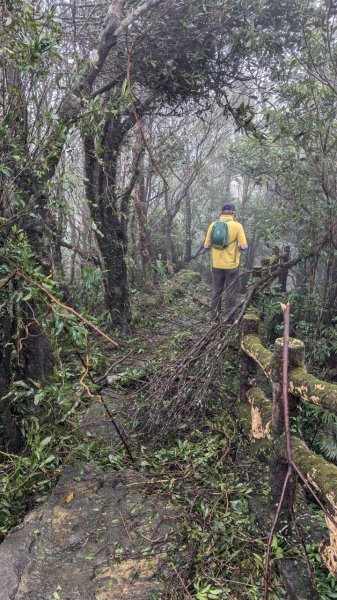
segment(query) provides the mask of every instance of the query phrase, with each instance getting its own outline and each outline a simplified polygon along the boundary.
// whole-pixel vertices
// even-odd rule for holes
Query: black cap
[[[227,211],[232,212],[236,212],[236,208],[234,203],[225,203],[222,208],[222,212],[226,212]]]

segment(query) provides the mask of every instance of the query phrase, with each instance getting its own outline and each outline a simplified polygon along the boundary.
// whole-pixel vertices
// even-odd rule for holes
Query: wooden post
[[[241,349],[240,356],[240,403],[245,404],[248,402],[246,395],[248,390],[254,385],[254,379],[257,368],[255,361],[251,358]],[[242,337],[251,334],[259,335],[260,320],[257,314],[253,313],[248,313],[243,316],[241,328]]]
[[[270,267],[270,258],[266,258],[261,260],[262,270],[262,278],[266,276],[268,274]]]
[[[270,465],[270,473],[271,501],[274,507],[279,501],[288,466],[282,455],[280,444],[285,442],[279,438],[284,434],[284,412],[282,391],[283,375],[282,371],[283,367],[283,338],[278,338],[275,342],[272,366],[273,405],[272,414],[271,429],[274,440],[274,447],[271,458]],[[304,345],[302,341],[293,338],[289,338],[289,369],[297,367],[303,366],[304,362]],[[289,522],[291,518],[290,512],[294,493],[294,480],[291,476],[286,492],[280,524],[282,527],[282,521]],[[289,394],[289,408],[290,416],[295,416],[297,407],[297,399],[291,394]]]
[[[288,269],[284,269],[284,270],[280,276],[279,275],[278,281],[280,288],[280,292],[282,293],[286,293],[287,289],[287,285]],[[290,259],[290,247],[289,245],[285,247],[283,252],[280,256],[280,267],[281,265],[287,263]]]
[[[279,267],[280,257],[280,250],[278,247],[274,247],[273,250],[273,254],[271,258],[270,259],[270,271],[272,275]]]
[[[253,269],[252,278],[253,276],[253,281],[254,283],[260,281],[262,276],[262,267],[260,266],[254,266]]]

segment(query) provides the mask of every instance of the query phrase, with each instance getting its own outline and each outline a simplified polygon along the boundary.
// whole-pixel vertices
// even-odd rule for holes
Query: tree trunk
[[[127,281],[127,269],[125,260],[127,244],[127,240],[120,226],[118,219],[109,221],[113,228],[109,231],[106,230],[102,232],[104,237],[98,237],[98,244],[104,260],[104,266],[107,272],[106,275],[107,282],[106,299],[107,307],[110,313],[112,327],[121,327],[122,330],[127,330],[130,317],[130,308]]]
[[[225,173],[224,184],[223,188],[224,196],[224,202],[228,201],[231,197],[231,187],[232,175],[231,171],[227,168],[226,167]]]
[[[102,257],[106,274],[106,304],[111,316],[112,327],[121,327],[123,331],[127,331],[130,318],[130,309],[127,278],[127,229],[129,214],[129,203],[132,191],[138,176],[138,161],[134,166],[130,182],[126,190],[121,195],[117,187],[117,172],[118,158],[124,137],[133,124],[132,120],[123,123],[117,118],[105,122],[100,143],[100,152],[96,151],[94,138],[88,134],[84,140],[85,159],[86,193],[92,217],[100,233],[97,237],[97,241]]]
[[[0,318],[0,450],[3,452],[17,453],[22,447],[22,440],[19,428],[12,413],[10,400],[4,397],[8,393],[11,382],[11,356],[13,349],[13,343],[12,339],[13,329],[13,320],[9,313],[5,312]]]
[[[185,196],[185,246],[183,263],[187,264],[191,261],[192,251],[192,216],[191,197],[190,188],[187,188]]]
[[[174,271],[173,260],[173,245],[171,233],[172,229],[172,221],[173,221],[170,209],[169,203],[169,199],[168,188],[166,184],[165,187],[164,194],[166,214],[165,221],[165,243],[166,263],[167,269],[170,275],[173,275]]]
[[[145,191],[144,168],[144,161],[142,157],[139,165],[140,171],[138,183],[135,190],[134,196],[135,214],[137,219],[137,223],[139,235],[140,251],[145,283],[149,278],[152,283],[153,275],[151,265],[154,261],[154,252],[150,234],[147,227],[146,220],[146,204]]]

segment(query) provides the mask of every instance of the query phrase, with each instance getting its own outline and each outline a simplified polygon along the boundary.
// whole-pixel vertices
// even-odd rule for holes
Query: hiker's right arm
[[[209,226],[204,243],[204,247],[205,249],[209,249],[211,246],[211,235],[213,224],[213,223]]]

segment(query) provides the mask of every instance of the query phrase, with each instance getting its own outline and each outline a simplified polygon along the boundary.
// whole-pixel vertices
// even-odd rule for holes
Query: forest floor
[[[102,403],[94,396],[68,419],[79,430],[76,450],[67,447],[67,458],[55,472],[55,483],[49,496],[35,494],[32,505],[22,522],[13,528],[0,547],[0,600],[117,600],[129,598],[142,600],[195,598],[199,600],[230,599],[256,600],[262,598],[262,580],[265,537],[251,511],[252,490],[258,480],[261,497],[268,495],[267,469],[257,472],[255,461],[237,424],[234,407],[238,391],[238,336],[234,333],[216,385],[212,386],[207,414],[193,426],[182,422],[170,440],[160,444],[135,425],[139,416],[146,408],[146,384],[164,365],[188,351],[208,326],[208,292],[206,284],[195,283],[186,290],[186,281],[177,279],[166,284],[160,294],[139,297],[134,317],[135,325],[134,336],[122,339],[119,351],[101,351],[101,359],[96,366],[96,378],[103,377],[102,399],[118,423],[132,451],[134,462],[130,459]],[[314,561],[320,592],[317,598],[337,598],[319,561],[316,542],[306,549]],[[273,562],[299,555],[278,535],[273,542]],[[270,600],[288,597],[273,568]],[[53,482],[53,474],[47,469],[48,457],[41,472]],[[43,482],[36,480],[36,486],[43,488]]]

